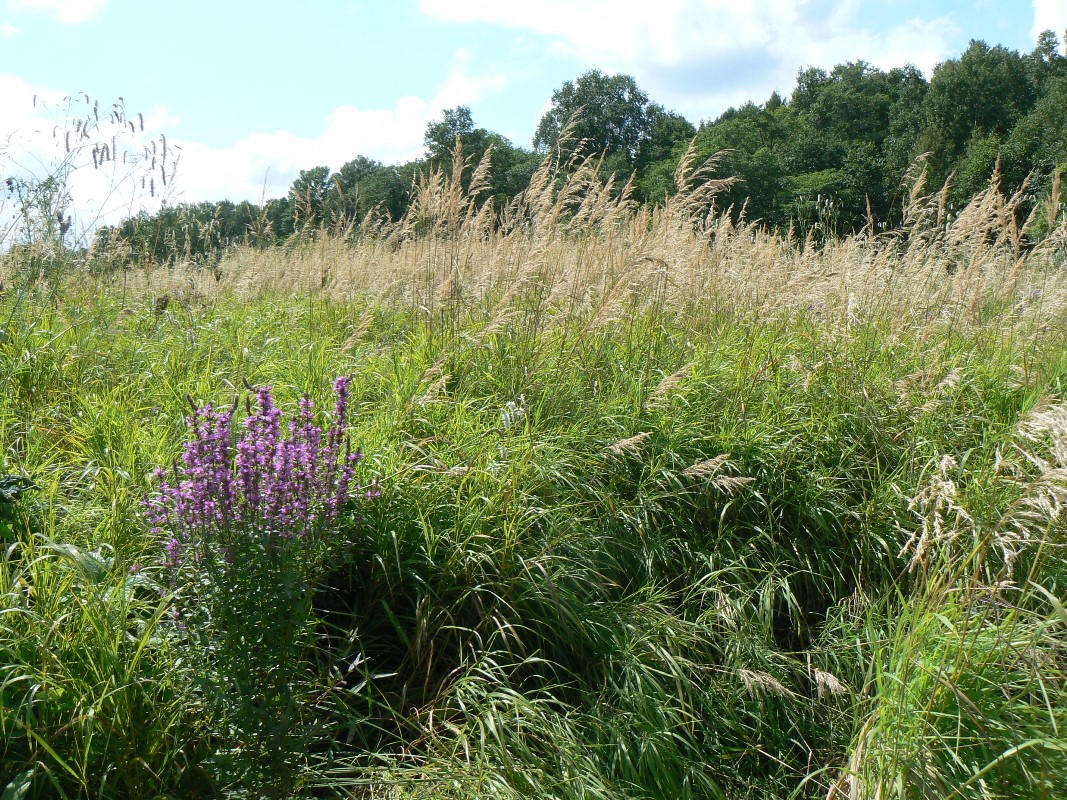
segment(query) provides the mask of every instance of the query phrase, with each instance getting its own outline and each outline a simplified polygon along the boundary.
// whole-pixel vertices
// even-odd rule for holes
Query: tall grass
[[[235,250],[208,272],[185,266],[73,276],[42,291],[5,294],[0,339],[2,472],[28,475],[39,488],[21,496],[0,579],[0,723],[5,741],[0,770],[13,796],[208,797],[242,789],[221,783],[213,766],[242,744],[204,721],[208,703],[182,660],[158,541],[139,512],[154,466],[170,464],[180,449],[188,398],[227,404],[248,385],[273,385],[279,403],[291,408],[305,392],[322,399],[336,374],[352,375],[354,432],[383,488],[318,581],[306,660],[306,748],[287,761],[296,797],[1053,797],[1065,782],[1063,562],[1066,230],[1031,244],[1015,199],[991,189],[950,219],[939,196],[914,192],[903,232],[815,243],[787,238],[708,210],[717,187],[687,159],[676,177],[682,191],[658,210],[631,207],[626,189],[606,190],[593,160],[545,166],[514,206],[497,215],[454,175],[428,175],[407,219],[372,222],[352,240],[312,237],[272,250]]]

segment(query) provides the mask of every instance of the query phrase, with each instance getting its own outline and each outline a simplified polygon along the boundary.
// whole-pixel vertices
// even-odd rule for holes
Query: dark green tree
[[[330,171],[327,166],[320,166],[301,171],[289,189],[288,196],[293,213],[295,227],[318,226],[327,222],[327,202],[332,186]]]
[[[416,170],[420,167],[419,162],[411,162],[400,166],[386,166],[364,177],[358,184],[358,195],[357,212],[361,223],[372,211],[386,218],[396,220],[403,216],[410,204],[410,198]]]
[[[655,123],[647,94],[640,90],[632,76],[620,74],[610,76],[598,70],[592,70],[571,81],[567,81],[552,94],[550,109],[540,119],[533,142],[536,152],[548,155],[561,147],[560,137],[565,126],[574,118],[573,141],[567,145],[568,152],[582,144],[585,152],[605,156],[607,171],[628,174],[636,169],[642,148],[648,146]]]
[[[1030,71],[1039,94],[1043,94],[1047,83],[1052,80],[1067,75],[1067,57],[1060,53],[1060,42],[1055,32],[1051,30],[1045,30],[1039,36],[1034,50],[1030,53],[1028,59]]]
[[[679,155],[685,148],[696,134],[696,129],[685,117],[672,111],[668,111],[658,104],[652,103],[649,107],[647,114],[651,122],[648,137],[639,144],[637,163],[639,168]]]
[[[372,177],[385,168],[380,162],[358,155],[356,158],[346,163],[331,175],[329,189],[325,205],[328,218],[326,222],[331,229],[338,233],[349,230],[360,223],[368,209],[364,196],[368,183]]]
[[[650,104],[649,115],[652,121],[650,136],[641,144],[637,161],[636,199],[642,202],[662,202],[678,189],[674,184],[674,172],[680,158],[696,133],[696,128],[681,115],[666,110],[658,104]]]
[[[451,171],[453,167],[453,155],[457,139],[461,140],[463,157],[467,165],[464,172],[464,186],[468,187],[472,171],[486,153],[490,152],[490,192],[501,206],[526,188],[536,166],[540,163],[541,156],[513,145],[506,137],[475,125],[469,107],[462,106],[444,111],[443,120],[428,124],[424,137],[429,165]]]
[[[293,203],[290,198],[288,196],[268,200],[263,209],[263,214],[265,218],[267,227],[276,242],[283,242],[295,232]]]
[[[786,171],[781,155],[781,142],[786,139],[793,117],[781,105],[771,112],[750,102],[738,108],[731,108],[711,124],[703,126],[696,136],[698,160],[702,161],[717,154],[721,154],[718,170],[719,175],[737,177],[739,181],[716,199],[719,207],[732,209],[734,216],[759,221],[769,225],[784,224],[788,218],[789,196],[785,185]]]
[[[965,205],[975,194],[987,188],[1000,158],[1002,142],[998,134],[983,134],[975,131],[963,153],[954,166],[955,179],[952,188],[951,199],[957,207]]]
[[[470,108],[465,105],[444,111],[442,120],[428,124],[424,137],[424,143],[427,153],[427,158],[432,162],[450,162],[457,138],[463,139],[465,154],[470,155],[475,154],[479,159],[488,144],[485,140],[489,135],[488,131],[475,128]]]
[[[920,142],[925,123],[924,100],[930,85],[917,68],[911,65],[891,70],[888,74],[895,98],[889,112],[888,131],[882,143],[882,150],[886,185],[894,191],[890,206],[899,211],[903,190],[912,188],[902,186],[903,179],[922,152]]]
[[[464,183],[469,183],[474,164],[491,152],[490,185],[486,190],[500,208],[521,192],[545,155],[590,154],[604,158],[603,174],[622,180],[636,174],[635,198],[643,202],[662,203],[674,190],[674,169],[695,135],[698,161],[722,152],[717,175],[741,179],[715,199],[718,206],[783,230],[792,227],[821,236],[861,229],[871,212],[881,228],[899,220],[906,189],[902,181],[918,157],[927,153],[928,190],[954,173],[952,200],[961,206],[986,185],[999,164],[1002,189],[1013,192],[1028,181],[1034,205],[1053,195],[1053,179],[1067,167],[1067,60],[1054,33],[1045,31],[1030,54],[973,41],[962,55],[938,65],[930,82],[912,65],[882,72],[864,61],[801,70],[788,100],[775,91],[762,106],[747,102],[696,129],[683,117],[650,100],[630,76],[591,71],[563,84],[553,95],[551,107],[538,124],[532,151],[513,145],[507,138],[476,125],[469,107],[448,109],[425,129],[425,158],[390,167],[360,155],[333,173],[325,166],[300,172],[286,196],[264,204],[219,202],[164,207],[155,215],[141,214],[97,236],[136,260],[164,262],[185,258],[209,260],[236,242],[270,245],[309,227],[339,233],[355,230],[371,213],[396,220],[409,209],[412,187],[427,169],[452,170],[457,138],[462,141]],[[574,118],[575,124],[565,144],[561,139],[563,128]]]
[[[1019,121],[1005,142],[1001,152],[1004,181],[1007,186],[1018,186],[1029,174],[1035,189],[1047,190],[1055,171],[1067,169],[1067,75],[1050,80],[1046,85],[1044,93],[1031,112]]]
[[[939,181],[945,178],[959,159],[964,156],[973,136],[1007,138],[1016,123],[1032,109],[1037,99],[1037,88],[1028,58],[1001,46],[989,47],[984,41],[974,40],[960,57],[939,64],[934,72],[924,102],[925,124],[920,147],[930,152],[934,180]]]

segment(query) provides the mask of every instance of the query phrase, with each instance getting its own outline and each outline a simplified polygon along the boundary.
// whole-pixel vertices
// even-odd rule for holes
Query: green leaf
[[[7,785],[0,796],[0,800],[21,800],[26,797],[32,785],[35,769],[32,768],[19,774],[11,781]]]

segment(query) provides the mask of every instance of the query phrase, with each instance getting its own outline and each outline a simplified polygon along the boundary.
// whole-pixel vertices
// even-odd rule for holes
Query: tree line
[[[324,165],[301,171],[285,196],[258,204],[226,201],[166,206],[154,214],[143,213],[97,233],[97,242],[131,261],[161,263],[184,259],[210,259],[234,244],[273,245],[309,231],[356,235],[368,221],[398,219],[407,211],[417,179],[435,169],[451,170],[456,139],[461,139],[464,159],[476,165],[488,152],[491,168],[485,194],[502,208],[523,190],[543,158],[565,160],[577,150],[602,157],[602,175],[615,176],[620,187],[631,178],[635,201],[660,204],[675,191],[674,174],[682,155],[693,142],[701,159],[721,153],[717,173],[738,178],[717,200],[718,206],[735,216],[779,229],[823,236],[859,231],[870,224],[883,231],[899,223],[907,194],[907,177],[924,168],[928,187],[949,184],[948,203],[960,209],[997,174],[1004,192],[1028,192],[1032,207],[1058,192],[1060,171],[1067,162],[1067,60],[1053,31],[1045,31],[1031,52],[1024,53],[976,40],[959,56],[939,64],[928,79],[913,65],[883,71],[861,60],[827,69],[802,68],[789,98],[774,93],[762,104],[750,102],[697,125],[650,99],[631,76],[591,70],[556,90],[528,149],[475,124],[469,107],[452,108],[426,127],[423,158],[391,166],[359,155],[334,172]],[[1037,235],[1056,220],[1047,219],[1032,228]]]

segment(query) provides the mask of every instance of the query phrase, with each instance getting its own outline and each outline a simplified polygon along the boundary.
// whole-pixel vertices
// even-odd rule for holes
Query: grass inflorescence
[[[78,276],[1,297],[0,472],[23,479],[5,504],[0,579],[0,777],[13,797],[209,797],[251,791],[248,773],[224,768],[257,742],[226,709],[234,683],[196,678],[249,655],[211,650],[274,638],[227,634],[191,652],[175,612],[183,601],[167,563],[167,531],[153,531],[141,506],[182,451],[190,405],[228,408],[251,388],[273,387],[271,402],[296,417],[304,395],[326,409],[335,376],[349,376],[349,434],[366,456],[359,469],[382,487],[341,520],[306,583],[309,608],[294,617],[265,604],[248,619],[300,626],[284,636],[286,709],[298,734],[274,739],[255,791],[302,797],[1054,797],[1067,780],[1063,506],[1067,499],[1064,230],[1030,248],[1009,199],[992,189],[951,221],[939,218],[937,197],[914,196],[904,232],[888,237],[862,235],[817,246],[709,214],[701,183],[655,211],[631,208],[623,192],[596,192],[596,163],[578,163],[567,178],[544,169],[516,205],[495,217],[441,175],[426,181],[411,217],[342,242],[318,237],[270,250],[236,249],[211,272],[174,268]]]

